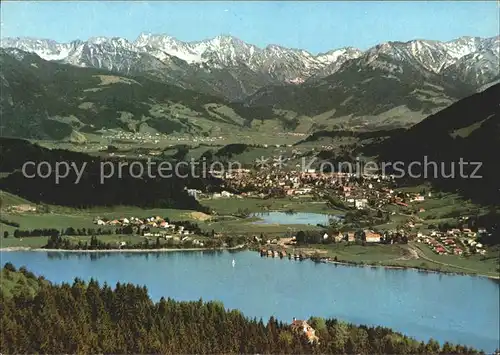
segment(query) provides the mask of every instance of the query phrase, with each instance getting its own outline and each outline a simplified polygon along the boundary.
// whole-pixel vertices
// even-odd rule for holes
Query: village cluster
[[[217,137],[202,137],[202,136],[193,138],[189,136],[177,136],[169,135],[162,133],[143,132],[139,132],[117,131],[110,130],[106,131],[103,137],[112,140],[127,140],[132,141],[135,143],[142,143],[140,144],[149,143],[158,144],[162,140],[168,139],[169,141],[188,142],[194,142],[207,143],[214,142],[220,140],[224,140],[224,137],[221,136]]]
[[[202,247],[204,246],[203,242],[191,238],[196,232],[195,228],[189,226],[181,225],[187,223],[179,222],[171,222],[159,216],[150,216],[152,217],[142,218],[133,217],[108,220],[104,218],[96,218],[93,223],[99,226],[128,227],[134,227],[138,228],[138,232],[147,239],[152,238],[159,238],[167,240],[180,241],[182,242],[190,240],[195,245]],[[151,228],[156,229],[153,232]]]
[[[420,243],[424,243],[430,246],[435,253],[441,255],[448,255],[453,254],[457,255],[472,254],[486,255],[486,251],[481,243],[480,243],[475,240],[478,235],[487,233],[486,229],[480,228],[477,233],[465,228],[461,230],[456,228],[449,230],[445,233],[438,232],[434,231],[427,235],[420,233],[417,234],[416,242]]]
[[[228,187],[242,192],[240,197],[289,196],[300,196],[317,193],[321,196],[326,189],[347,206],[359,209],[364,209],[371,205],[378,208],[388,204],[393,204],[408,207],[410,202],[420,202],[425,200],[425,196],[420,194],[399,194],[392,189],[393,180],[391,176],[374,174],[359,176],[355,173],[319,173],[312,169],[305,171],[279,171],[274,173],[268,172],[258,173],[252,172],[248,169],[239,169],[223,175]],[[225,191],[222,195],[214,194],[212,198],[229,197],[234,195]],[[200,195],[202,191],[193,191],[192,194]]]
[[[424,220],[417,215],[426,211],[423,207],[415,207],[432,196],[431,192],[410,193],[398,191],[391,176],[367,175],[360,177],[355,174],[343,173],[319,173],[313,170],[302,172],[293,171],[263,172],[258,173],[252,172],[248,169],[241,169],[223,175],[228,187],[234,190],[242,191],[241,194],[234,194],[227,191],[207,195],[198,190],[187,190],[191,195],[197,198],[203,197],[214,198],[225,198],[299,196],[316,194],[323,197],[327,195],[332,196],[345,206],[361,210],[375,210],[391,205],[401,207],[401,211],[412,217],[399,229],[393,229],[380,233],[370,230],[364,230],[361,238],[353,232],[340,233],[333,235],[324,234],[322,239],[334,242],[339,242],[343,241],[354,242],[358,239],[368,243],[391,243],[412,240],[429,245],[434,252],[441,255],[449,254],[462,255],[478,254],[485,255],[486,251],[481,243],[477,242],[476,238],[489,232],[485,229],[480,227],[476,233],[467,228],[456,228],[441,232],[437,231],[432,231],[426,234],[417,231],[417,226]],[[394,210],[389,214],[394,215]]]

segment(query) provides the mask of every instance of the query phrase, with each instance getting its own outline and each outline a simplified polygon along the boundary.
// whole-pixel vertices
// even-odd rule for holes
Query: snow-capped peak
[[[98,44],[96,45],[102,44],[108,41],[109,39],[106,37],[98,36],[100,37],[93,37],[89,38],[87,42],[90,44]]]
[[[261,48],[243,41],[231,35],[222,35],[201,41],[185,42],[164,34],[141,33],[133,42],[119,37],[93,37],[84,42],[78,40],[67,43],[58,43],[52,40],[28,38],[2,38],[1,48],[14,48],[35,53],[45,60],[55,60],[79,66],[89,66],[117,70],[141,72],[142,68],[134,68],[135,63],[141,58],[148,57],[152,62],[159,61],[166,66],[175,57],[183,61],[195,71],[203,68],[208,74],[213,69],[236,70],[245,67],[260,78],[267,78],[273,82],[292,83],[300,83],[306,80],[328,76],[338,71],[346,62],[359,58],[367,65],[401,71],[404,64],[439,74],[448,74],[454,70],[462,72],[457,77],[477,78],[477,82],[481,82],[495,75],[494,64],[499,55],[499,37],[488,38],[464,37],[445,42],[419,39],[403,42],[385,42],[364,51],[350,47],[336,49],[315,55],[305,50],[289,48],[274,44]],[[484,64],[484,69],[473,69]],[[482,56],[471,55],[477,53]]]

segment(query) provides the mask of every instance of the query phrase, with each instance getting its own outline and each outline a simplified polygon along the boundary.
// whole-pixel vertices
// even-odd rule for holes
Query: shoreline
[[[357,267],[380,268],[398,270],[411,270],[423,273],[427,273],[444,274],[455,276],[462,276],[479,277],[486,278],[497,281],[500,280],[500,275],[496,276],[481,274],[477,273],[477,274],[461,272],[446,271],[420,268],[411,266],[382,265],[378,264],[357,264],[344,261],[324,260],[319,260],[318,262],[322,263],[353,267]]]
[[[212,251],[227,251],[242,250],[248,248],[246,245],[238,245],[238,246],[226,248],[183,248],[175,249],[171,248],[149,249],[102,249],[98,250],[86,249],[52,249],[21,247],[12,247],[0,248],[0,252],[16,252],[20,251],[35,252],[53,252],[76,253],[153,253],[176,252]],[[384,265],[376,264],[358,264],[345,261],[338,261],[321,259],[316,261],[306,258],[314,262],[351,267],[378,268],[382,268],[392,270],[411,270],[424,273],[430,273],[443,274],[457,276],[471,276],[486,278],[497,281],[500,281],[500,275],[496,276],[481,274],[477,274],[461,272],[446,271],[420,268],[411,266]]]
[[[46,249],[42,248],[20,247],[12,247],[0,248],[0,252],[16,252],[20,251],[35,252],[53,252],[76,253],[145,253],[151,252],[151,253],[174,252],[209,251],[222,251],[229,250],[227,251],[244,249],[246,245],[239,245],[234,247],[214,248],[170,248],[148,249]]]
[[[321,258],[314,260],[309,256],[302,260],[309,260],[318,263],[330,264],[351,267],[374,268],[382,268],[392,270],[411,270],[416,271],[422,273],[427,273],[444,274],[454,276],[464,276],[488,278],[488,279],[496,281],[500,281],[500,275],[490,275],[478,273],[471,273],[456,271],[447,271],[423,268],[413,266],[395,265],[388,265],[372,263],[359,263],[347,261],[340,260],[336,261],[330,258]],[[250,249],[260,254],[260,249]],[[261,255],[261,257],[267,257],[262,255]]]

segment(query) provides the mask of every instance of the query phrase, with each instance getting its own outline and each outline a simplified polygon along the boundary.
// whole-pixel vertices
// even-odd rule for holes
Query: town
[[[303,197],[312,196],[327,201],[328,206],[341,212],[344,216],[337,235],[322,235],[324,241],[341,242],[355,242],[355,235],[359,235],[359,240],[368,243],[392,243],[396,240],[409,240],[429,245],[436,254],[443,255],[449,254],[462,255],[478,254],[485,255],[486,251],[481,243],[476,239],[491,235],[487,228],[474,225],[476,231],[472,231],[469,216],[462,216],[456,226],[436,225],[427,222],[429,216],[425,216],[426,209],[420,206],[427,200],[440,200],[425,188],[417,192],[405,192],[391,176],[369,174],[360,176],[354,173],[321,173],[314,170],[306,171],[262,171],[246,169],[239,169],[222,175],[227,190],[208,194],[196,189],[188,189],[189,194],[198,199],[231,199],[253,198],[268,199],[289,197],[299,199]],[[402,217],[399,224],[392,227],[391,218]],[[359,223],[363,218],[372,223]],[[372,228],[364,229],[360,227],[376,227],[377,231]],[[349,225],[358,227],[349,230]]]

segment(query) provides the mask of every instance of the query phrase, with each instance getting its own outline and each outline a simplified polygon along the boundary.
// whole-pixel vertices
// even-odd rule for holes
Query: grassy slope
[[[427,115],[448,105],[457,99],[471,94],[475,91],[471,86],[448,80],[407,63],[396,62],[392,63],[393,59],[380,57],[379,59],[401,67],[401,73],[389,73],[384,69],[369,66],[365,57],[350,61],[334,74],[316,82],[307,82],[301,85],[291,86],[276,86],[263,88],[248,98],[247,101],[255,105],[272,105],[281,109],[294,111],[301,114],[319,117],[325,116],[323,121],[328,122],[328,126],[367,126],[371,124],[393,126],[418,122]]]
[[[252,119],[252,110],[240,110],[222,99],[140,77],[130,78],[103,70],[88,68],[82,68],[45,61],[35,55],[24,53],[21,61],[4,51],[0,53],[0,62],[5,70],[2,85],[3,92],[1,106],[4,117],[4,135],[38,138],[51,138],[57,140],[67,138],[73,130],[90,133],[103,128],[109,129],[113,128],[132,131],[173,132],[207,132],[212,130],[214,126],[222,128],[221,132],[237,130]],[[13,102],[23,102],[23,105],[13,105]]]
[[[77,228],[94,228],[98,227],[93,223],[93,218],[100,217],[110,219],[128,217],[136,217],[141,218],[153,216],[158,216],[167,217],[174,220],[185,220],[190,219],[189,214],[194,211],[167,209],[142,209],[138,207],[120,206],[105,208],[95,208],[82,210],[56,206],[49,206],[50,213],[10,213],[2,212],[2,217],[6,219],[20,224],[19,229],[28,230],[39,228],[54,228],[58,229],[70,227]],[[17,228],[6,226],[4,230],[12,231]]]
[[[343,243],[324,245],[308,245],[292,249],[296,251],[303,251],[311,255],[317,252],[323,257],[328,257],[333,258],[337,257],[338,261],[367,265],[371,265],[416,268],[442,272],[461,273],[486,276],[498,278],[499,274],[498,268],[499,258],[498,248],[494,248],[490,249],[490,256],[486,259],[476,255],[467,258],[454,255],[436,255],[427,245],[411,243],[409,246],[405,245],[363,245]],[[415,248],[419,248],[425,256],[417,259],[408,257],[408,247]]]
[[[167,217],[173,220],[191,220],[199,224],[202,229],[210,231],[213,229],[217,232],[239,235],[243,234],[250,235],[258,235],[262,233],[269,235],[282,235],[292,228],[296,230],[305,229],[313,229],[317,227],[298,225],[294,226],[266,225],[252,224],[252,221],[233,217],[222,218],[217,221],[199,221],[192,215],[192,211],[167,209],[143,209],[135,207],[129,207],[119,206],[107,208],[96,208],[82,210],[57,206],[49,206],[50,213],[10,213],[2,212],[3,218],[20,224],[19,230],[30,230],[40,228],[48,228],[65,229],[69,227],[78,228],[91,228],[95,229],[99,226],[93,224],[94,217],[99,217],[111,219],[134,216],[140,218],[151,216],[158,216]],[[290,210],[306,212],[329,213],[336,213],[338,212],[327,208],[324,203],[307,199],[272,199],[268,200],[254,199],[221,199],[217,200],[205,200],[201,202],[216,211],[220,216],[236,213],[240,209],[247,209],[251,212],[257,212],[265,210]],[[0,229],[2,236],[4,231],[8,231],[10,235],[8,239],[2,238],[0,242],[0,247],[40,247],[46,244],[47,237],[39,237],[16,239],[12,237],[15,227],[1,224]],[[108,241],[116,241],[118,237],[114,236],[101,238],[112,238]]]
[[[390,162],[401,161],[408,165],[412,162],[423,162],[424,158],[431,162],[439,162],[438,174],[429,169],[426,174],[423,165],[419,172],[414,169],[413,174],[428,175],[425,178],[443,190],[458,191],[463,195],[482,203],[497,205],[500,197],[499,191],[499,174],[497,150],[500,145],[500,112],[498,106],[498,97],[500,93],[500,86],[498,84],[482,92],[468,97],[427,118],[418,124],[405,131],[399,132],[380,144],[365,147],[366,152],[373,153],[377,152],[381,161]],[[465,178],[458,172],[460,160],[467,162],[482,162],[479,172],[475,172],[476,178],[471,178],[476,166],[472,164],[464,166],[463,173],[470,177]],[[464,138],[456,135],[457,130],[470,129],[471,125],[476,127]],[[455,167],[454,178],[447,178],[453,163]]]
[[[2,223],[0,223],[0,247],[40,247],[46,244],[48,237],[38,237],[18,239],[12,237],[15,229],[26,230],[53,228],[60,230],[72,227],[76,229],[85,228],[99,228],[92,222],[96,217],[114,219],[135,217],[142,218],[153,216],[158,216],[167,217],[173,220],[192,220],[191,213],[194,211],[171,209],[143,209],[138,207],[128,206],[98,207],[87,209],[79,209],[68,207],[48,205],[49,213],[31,212],[22,213],[12,212],[7,212],[5,208],[11,206],[22,204],[32,204],[28,201],[12,194],[1,191],[2,200],[4,204],[0,211],[2,219],[12,222],[18,223],[20,227],[16,227]],[[9,232],[9,238],[2,238],[5,231]]]
[[[18,205],[27,204],[31,204],[31,202],[27,200],[13,194],[0,190],[0,204],[1,208],[5,208],[5,207]]]
[[[26,292],[30,295],[33,296],[38,292],[40,285],[39,281],[34,275],[25,273],[18,271],[10,271],[4,268],[0,271],[1,273],[0,282],[1,288],[1,292],[7,297],[11,297],[14,295],[19,295]]]
[[[247,209],[251,212],[273,211],[284,210],[282,211],[291,210],[298,212],[306,212],[327,213],[334,214],[340,212],[328,208],[323,201],[316,201],[309,198],[303,197],[301,198],[293,198],[271,199],[264,200],[257,198],[249,198],[239,199],[235,198],[227,199],[208,199],[200,201],[205,207],[206,205],[221,215],[234,213],[239,209]]]

